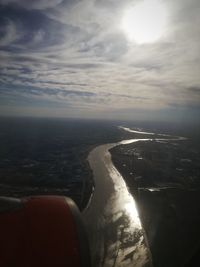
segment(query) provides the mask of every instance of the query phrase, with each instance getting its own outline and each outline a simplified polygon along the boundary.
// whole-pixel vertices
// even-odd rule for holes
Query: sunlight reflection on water
[[[104,266],[136,267],[140,267],[144,266],[149,260],[149,252],[146,244],[144,238],[144,234],[135,201],[131,194],[129,192],[125,182],[121,175],[112,163],[110,152],[106,154],[105,160],[105,164],[109,173],[109,175],[113,181],[114,187],[114,192],[112,196],[108,202],[105,211],[105,215],[107,219],[107,227],[109,230],[109,225],[112,225],[112,231],[117,232],[117,239],[109,243],[107,257],[105,260]],[[114,255],[114,257],[110,257],[110,255]],[[134,139],[134,142],[138,141]]]
[[[117,229],[118,227],[118,247],[114,249],[113,243],[111,243],[109,251],[110,255],[115,254],[115,260],[112,265],[106,264],[103,266],[130,267],[134,267],[152,266],[151,260],[151,256],[148,248],[147,241],[145,239],[145,235],[139,216],[136,203],[134,199],[128,190],[126,183],[121,175],[115,167],[112,162],[110,153],[107,153],[105,160],[105,164],[109,173],[109,175],[113,181],[114,187],[114,192],[112,197],[107,205],[107,212],[112,218],[113,222],[109,222],[114,226],[114,222],[118,220]],[[116,144],[112,144],[109,148],[110,149],[118,145],[124,145],[133,143],[138,142],[153,141],[157,142],[158,141],[169,141],[165,138],[142,138],[138,139],[134,139],[124,140]],[[177,137],[169,139],[172,141],[184,140],[187,138],[181,137]],[[150,134],[145,132],[141,132],[141,134]],[[160,134],[163,136],[170,136],[168,135]],[[123,129],[127,131],[127,127]],[[116,215],[112,216],[112,212]],[[109,263],[109,260],[106,262]]]
[[[90,240],[92,255],[92,262],[94,267],[152,267],[152,262],[151,255],[143,228],[139,216],[136,203],[133,197],[130,193],[123,178],[113,164],[109,150],[119,145],[124,145],[139,142],[151,141],[158,142],[162,142],[186,140],[186,138],[177,136],[175,137],[170,136],[170,139],[162,138],[145,138],[124,140],[117,143],[102,145],[91,151],[89,157],[89,162],[94,174],[95,189],[90,202],[84,213],[85,220],[89,225]],[[130,128],[121,127],[126,131]],[[167,135],[160,134],[156,136],[169,136]],[[139,132],[142,134],[148,134],[145,132]]]
[[[115,193],[115,201],[113,201],[113,206],[115,206],[115,209],[122,211],[127,215],[134,226],[141,229],[141,224],[138,212],[135,201],[132,196],[129,192],[125,182],[121,175],[109,160],[109,162],[108,169],[111,177],[114,183]]]
[[[133,223],[140,229],[141,229],[141,223],[139,217],[139,216],[136,206],[135,201],[134,201],[130,199],[129,203],[125,204],[124,208],[127,214],[132,222]]]

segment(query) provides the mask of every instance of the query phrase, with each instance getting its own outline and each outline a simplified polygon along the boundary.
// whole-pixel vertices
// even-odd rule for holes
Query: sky
[[[200,112],[200,0],[52,0],[0,0],[0,116],[76,117],[81,118],[142,120],[198,120]],[[157,9],[153,10],[154,2],[161,5],[165,13],[165,23],[161,31],[161,35],[155,41],[140,42],[134,38],[135,34],[133,28],[141,33],[151,34],[152,30],[150,20],[143,24],[149,15],[139,15],[145,30],[139,24],[133,25],[128,20],[128,28],[124,29],[123,24],[125,19],[127,23],[127,15],[138,17],[134,12],[143,3],[149,1],[146,12],[155,12],[154,17],[158,16]],[[156,21],[156,25],[161,25],[161,21]]]

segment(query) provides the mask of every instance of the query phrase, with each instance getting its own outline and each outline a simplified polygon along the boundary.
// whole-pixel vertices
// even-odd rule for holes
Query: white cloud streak
[[[0,0],[0,4],[4,5],[15,4],[21,7],[28,9],[36,9],[41,10],[49,8],[52,8],[60,4],[64,0]]]
[[[101,110],[110,108],[121,110],[134,108],[143,109],[156,109],[169,108],[173,105],[182,106],[200,106],[200,94],[197,93],[200,87],[200,77],[199,73],[200,65],[199,26],[200,22],[199,11],[200,6],[199,1],[163,1],[170,15],[170,24],[165,36],[158,42],[153,44],[139,45],[128,42],[119,25],[123,10],[129,5],[130,1],[102,1],[87,0],[83,1],[30,1],[28,6],[27,1],[1,0],[0,3],[8,6],[14,3],[26,9],[40,9],[44,17],[50,21],[49,27],[42,25],[33,31],[27,40],[19,42],[28,30],[21,20],[22,27],[17,31],[16,24],[17,22],[8,18],[5,28],[6,33],[0,41],[1,46],[11,46],[10,52],[3,49],[0,53],[2,59],[0,63],[1,75],[1,81],[3,85],[33,87],[41,91],[48,89],[53,90],[57,89],[56,94],[51,94],[47,91],[41,95],[35,97],[62,103],[70,103],[77,106],[84,105],[85,111],[95,109],[97,114]],[[94,93],[89,98],[79,94],[62,96],[61,91],[69,90]],[[28,90],[24,96],[28,97]],[[190,88],[197,88],[195,91]]]

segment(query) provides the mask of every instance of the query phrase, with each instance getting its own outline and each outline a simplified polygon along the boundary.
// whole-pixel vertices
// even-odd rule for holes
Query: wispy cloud
[[[130,43],[119,26],[124,10],[138,1],[90,0],[50,0],[27,1],[23,0],[0,0],[0,91],[2,99],[1,103],[6,110],[6,103],[10,103],[16,110],[23,102],[24,106],[28,100],[32,99],[33,105],[44,105],[50,110],[53,103],[59,107],[59,112],[64,113],[60,108],[66,105],[78,115],[78,105],[81,109],[80,116],[91,113],[91,116],[100,116],[104,110],[113,114],[127,114],[136,108],[142,111],[147,110],[160,110],[176,106],[195,107],[200,106],[200,77],[199,73],[200,65],[200,30],[199,26],[200,20],[199,13],[200,5],[198,0],[184,1],[178,0],[163,1],[170,15],[168,30],[163,38],[153,44],[138,45],[134,42]]]
[[[18,6],[21,7],[28,9],[36,9],[41,10],[49,8],[52,8],[60,4],[63,0],[0,0],[0,4],[4,5],[8,5],[13,4]]]

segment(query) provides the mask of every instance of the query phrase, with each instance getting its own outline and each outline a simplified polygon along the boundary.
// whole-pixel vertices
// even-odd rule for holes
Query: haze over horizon
[[[187,1],[183,0],[124,0],[34,0],[0,0],[0,116],[70,117],[82,118],[144,120],[199,121],[200,109],[200,16],[200,2],[196,0]]]

